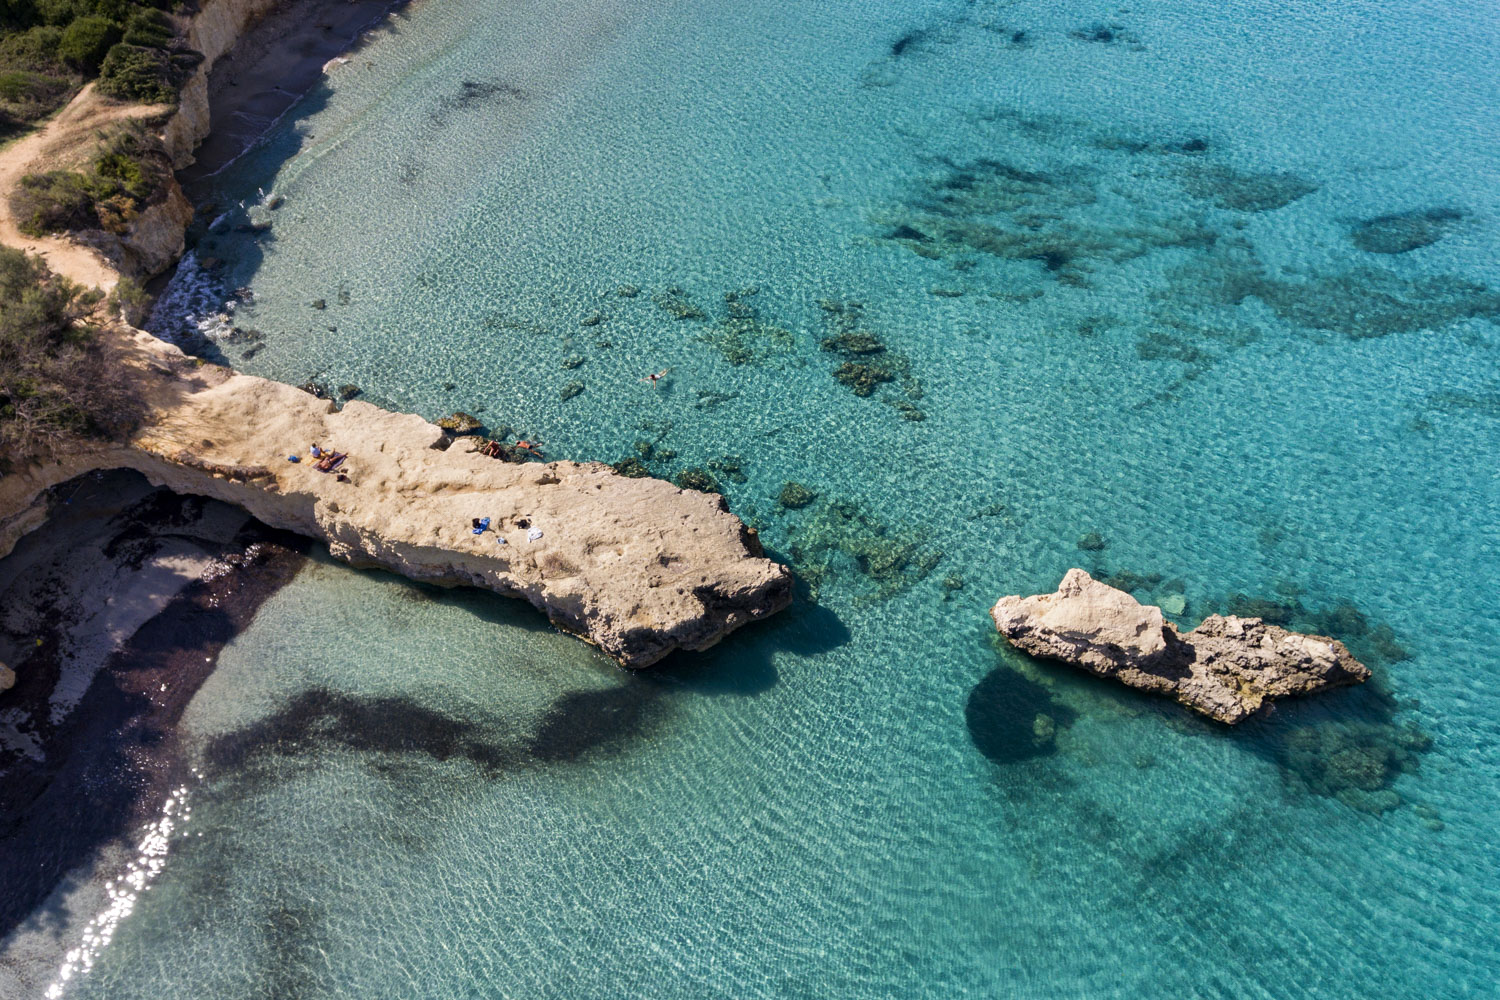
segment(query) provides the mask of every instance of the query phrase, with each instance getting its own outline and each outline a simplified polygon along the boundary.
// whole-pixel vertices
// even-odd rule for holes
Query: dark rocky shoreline
[[[260,606],[294,575],[303,564],[306,541],[248,519],[229,538],[194,537],[213,557],[209,570],[183,588],[102,663],[77,704],[57,719],[56,688],[65,671],[63,648],[79,616],[68,605],[69,594],[54,587],[38,610],[45,625],[32,636],[32,649],[17,664],[17,683],[0,702],[8,724],[23,732],[30,745],[26,753],[9,746],[0,751],[0,885],[0,939],[27,925],[59,926],[54,892],[70,873],[97,862],[106,847],[134,834],[160,811],[167,796],[190,776],[176,728],[184,710],[216,665],[220,650],[252,621]],[[106,522],[112,534],[103,549],[129,573],[168,540],[180,540],[205,520],[206,501],[156,490]],[[70,511],[53,519],[53,528],[66,528],[76,518],[85,530],[98,525]],[[57,491],[65,497],[80,486],[68,483]]]

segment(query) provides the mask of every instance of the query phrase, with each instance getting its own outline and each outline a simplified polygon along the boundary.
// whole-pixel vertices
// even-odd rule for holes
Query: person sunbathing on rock
[[[329,451],[324,453],[322,458],[315,464],[318,471],[326,473],[334,471],[347,458],[347,454],[334,451]]]
[[[542,442],[532,442],[525,440],[518,440],[515,445],[515,448],[525,451],[540,459],[544,458],[543,454],[538,450],[541,446]]]

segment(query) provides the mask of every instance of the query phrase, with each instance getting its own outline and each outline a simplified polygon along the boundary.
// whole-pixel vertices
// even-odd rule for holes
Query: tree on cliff
[[[41,259],[7,247],[0,247],[0,475],[34,459],[59,455],[80,438],[119,436],[135,424],[139,411],[124,377],[108,363],[91,322],[102,296],[51,272]]]

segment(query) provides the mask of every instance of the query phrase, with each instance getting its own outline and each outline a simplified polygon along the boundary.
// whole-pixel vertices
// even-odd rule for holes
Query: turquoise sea
[[[545,442],[550,458],[642,461],[658,476],[705,470],[805,584],[795,608],[702,654],[628,676],[515,601],[426,588],[315,558],[230,645],[183,718],[199,771],[158,876],[65,996],[111,998],[1492,997],[1500,978],[1500,661],[1500,355],[1500,14],[1473,0],[1192,0],[1121,7],[1096,3],[435,0],[406,9],[242,159],[194,192],[226,212],[169,289],[155,326],[249,371],[288,381],[360,386],[366,400],[435,417],[460,409]],[[1230,609],[1341,637],[1376,671],[1372,684],[1278,709],[1235,730],[998,647],[985,611],[999,595],[1049,590],[1076,564],[1196,619]],[[816,495],[805,507],[779,502],[788,481]],[[659,388],[636,379],[671,366]]]

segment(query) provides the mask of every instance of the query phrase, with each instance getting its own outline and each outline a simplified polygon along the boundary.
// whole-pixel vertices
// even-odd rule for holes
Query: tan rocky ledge
[[[111,349],[146,395],[150,414],[129,444],[95,447],[0,479],[0,556],[46,516],[41,491],[93,469],[133,468],[158,485],[239,505],[268,525],[323,540],[335,557],[360,567],[381,567],[422,582],[479,587],[529,601],[560,628],[583,637],[629,668],[646,667],[675,649],[703,650],[740,626],[787,607],[793,588],[789,569],[765,557],[755,533],[729,512],[722,496],[680,489],[662,480],[624,478],[603,464],[563,462],[513,464],[483,456],[472,438],[452,439],[426,420],[351,400],[340,409],[297,388],[196,361],[148,334],[127,330],[113,336]],[[348,454],[339,475],[317,471],[308,449],[312,443]],[[476,536],[472,520],[488,517],[492,527]]]
[[[1194,630],[1180,634],[1156,606],[1141,605],[1132,595],[1092,579],[1083,569],[1070,569],[1054,594],[1002,597],[991,611],[998,630],[1016,647],[1034,656],[1066,662],[1142,690],[1175,697],[1178,702],[1221,722],[1236,725],[1276,698],[1310,694],[1327,688],[1364,682],[1371,674],[1340,642],[1327,637],[1294,633],[1256,618],[1210,615]]]

